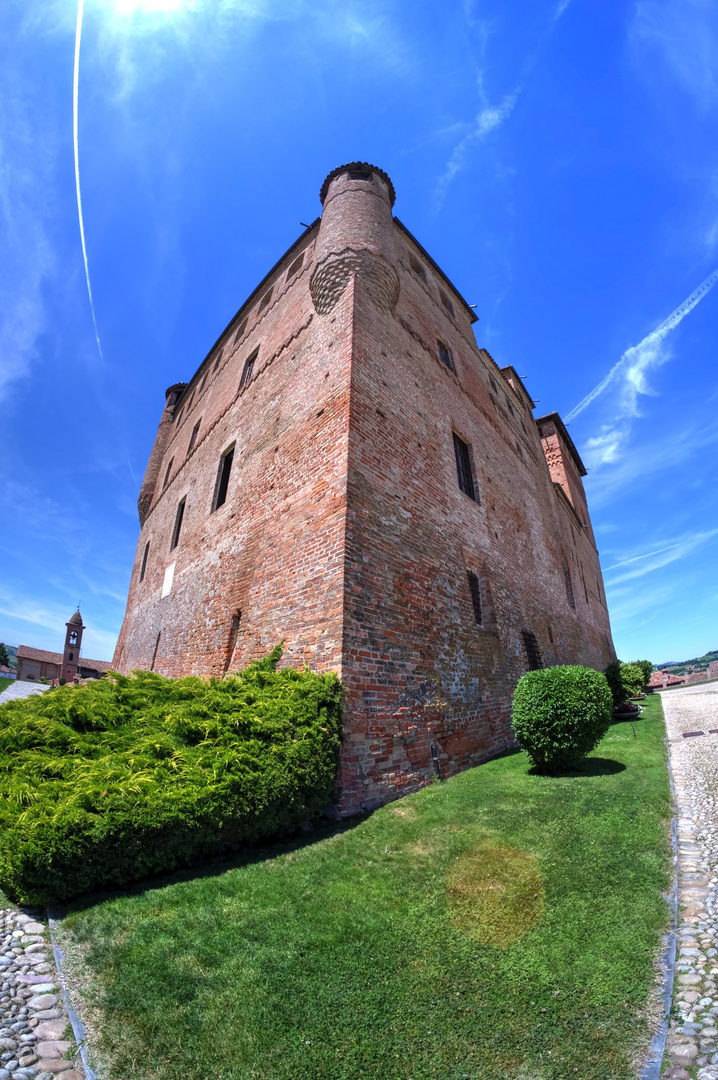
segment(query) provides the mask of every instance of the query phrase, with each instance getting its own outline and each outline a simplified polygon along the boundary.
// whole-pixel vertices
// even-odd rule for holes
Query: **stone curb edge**
[[[661,959],[661,971],[663,1010],[663,1018],[660,1026],[650,1043],[649,1055],[642,1068],[639,1080],[659,1080],[665,1051],[673,993],[676,959],[678,908],[677,826],[675,808],[675,793],[670,754],[670,747],[666,738],[668,776],[673,810],[671,824],[671,843],[673,855],[673,879],[669,899],[671,918],[669,930],[664,936],[664,949]]]
[[[87,1080],[98,1080],[97,1075],[89,1065],[86,1044],[86,1030],[80,1018],[72,1005],[67,987],[67,982],[64,972],[64,956],[55,936],[54,930],[56,919],[52,917],[48,910],[48,923],[54,958],[61,986],[63,1000],[72,1028],[74,1037],[78,1047]]]

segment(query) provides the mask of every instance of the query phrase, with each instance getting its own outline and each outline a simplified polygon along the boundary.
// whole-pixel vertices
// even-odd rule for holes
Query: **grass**
[[[196,877],[148,886],[129,895],[98,898],[66,915],[63,929],[85,996],[108,1080],[261,1080],[556,1080],[623,1080],[634,1075],[635,1056],[649,1039],[647,1012],[655,985],[655,960],[668,912],[662,893],[669,885],[668,817],[670,813],[661,702],[649,697],[640,722],[614,724],[600,746],[577,770],[550,778],[530,774],[525,754],[510,754],[382,808],[371,815],[338,824],[323,822],[313,833]]]
[[[16,680],[11,679],[7,678],[0,678],[0,693],[1,693]]]

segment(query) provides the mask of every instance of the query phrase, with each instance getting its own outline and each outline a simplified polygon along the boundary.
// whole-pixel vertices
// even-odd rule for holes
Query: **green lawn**
[[[642,1009],[655,985],[652,967],[667,918],[669,796],[660,698],[649,698],[634,739],[630,723],[616,724],[580,771],[552,778],[529,775],[525,754],[508,755],[340,826],[325,821],[310,834],[207,873],[89,904],[68,914],[64,929],[85,959],[81,974],[108,1080],[362,1080],[570,1080],[626,1080],[634,1075],[632,1061],[649,1036]]]
[[[10,679],[6,678],[0,678],[0,693],[2,693],[8,686],[12,684],[15,680]]]

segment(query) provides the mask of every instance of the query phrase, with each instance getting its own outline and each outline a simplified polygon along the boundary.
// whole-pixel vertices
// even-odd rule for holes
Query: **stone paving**
[[[39,684],[35,682],[22,680],[16,680],[0,694],[0,705],[12,700],[25,698],[34,694],[43,693],[49,689],[49,685]]]
[[[674,1014],[670,1023],[663,1076],[683,1080],[718,1080],[718,683],[665,691],[661,694],[666,723],[674,784],[678,842],[678,949],[674,995]]]
[[[71,1033],[70,1022],[57,989],[60,985],[49,943],[47,926],[15,908],[0,910],[0,1080],[53,1080],[59,1074],[62,1080],[86,1080]]]

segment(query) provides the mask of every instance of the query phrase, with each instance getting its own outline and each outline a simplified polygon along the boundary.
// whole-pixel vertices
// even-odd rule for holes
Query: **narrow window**
[[[241,612],[239,611],[232,616],[229,634],[225,656],[224,669],[225,674],[229,668],[236,645],[241,619]]]
[[[142,561],[140,577],[140,582],[142,582],[144,578],[146,570],[150,546],[150,542],[148,541],[145,547]]]
[[[224,504],[226,500],[231,469],[233,461],[235,443],[224,452],[220,460],[217,478],[215,495],[212,512]]]
[[[220,350],[217,356],[213,369],[213,373],[217,371],[221,361],[222,360],[223,350]]]
[[[208,372],[206,372],[203,377],[199,387],[198,394],[201,395],[205,387],[208,375]]]
[[[571,608],[575,608],[575,601],[570,570],[567,562],[564,558],[563,565],[563,570],[567,600]]]
[[[254,364],[258,354],[259,349],[256,349],[245,361],[240,382],[239,389],[243,389],[250,382],[252,377]]]
[[[469,447],[454,431],[453,436],[458,482],[460,490],[475,501],[477,501],[472,473]]]
[[[186,497],[180,501],[177,508],[170,550],[173,550],[178,545],[186,503]]]
[[[589,599],[587,589],[585,578],[585,577],[582,572],[582,580],[584,591],[585,596],[585,600],[587,604],[589,603]]]
[[[249,319],[245,318],[240,325],[235,335],[234,340],[234,344],[238,344],[237,343],[243,335],[246,329],[248,320]]]
[[[172,458],[168,464],[163,483],[163,490],[167,486],[171,474],[171,470],[173,465],[174,458]]]
[[[548,626],[547,631],[548,629],[548,635],[551,645],[554,645],[554,640],[551,626]]]
[[[439,358],[443,365],[447,367],[450,371],[455,372],[455,368],[450,349],[441,341],[437,339],[437,342]]]
[[[265,293],[261,300],[259,307],[260,312],[266,308],[270,302],[272,296],[273,290],[273,286]]]
[[[537,640],[535,635],[532,631],[526,630],[522,630],[522,634],[528,662],[529,670],[537,670],[542,668],[543,664]]]
[[[187,409],[188,413],[190,411],[195,392],[195,390],[193,389],[188,400],[187,405]]]
[[[483,616],[481,598],[480,580],[477,574],[471,571],[467,571],[476,624],[482,625],[483,621]]]
[[[497,385],[494,379],[490,376],[489,377],[490,385],[491,385],[495,393],[497,393],[498,392]]]
[[[177,423],[178,427],[181,420],[184,408],[184,406],[182,406],[179,410],[175,419],[176,425]]]
[[[506,403],[509,410],[512,416],[514,415],[514,411],[511,402],[506,397]]]
[[[300,270],[303,264],[304,253],[301,253],[294,261],[289,268],[287,275],[287,279],[289,279],[296,273]]]
[[[187,454],[191,453],[194,447],[200,426],[201,422],[201,417],[193,427],[188,447]]]
[[[154,648],[153,653],[150,669],[150,671],[154,671],[158,648],[160,641],[161,636],[161,632],[162,631],[158,632]]]
[[[410,255],[410,267],[425,284],[427,282],[427,278],[425,270],[418,260],[412,255]]]
[[[371,181],[372,177],[372,173],[367,170],[356,169],[354,170],[350,170],[348,174],[350,179],[352,180]]]
[[[69,643],[71,646],[75,646],[78,640],[78,636],[77,631],[71,631],[69,638]]]
[[[452,303],[448,296],[444,292],[440,290],[440,294],[442,303],[446,310],[454,317],[454,308]]]
[[[71,651],[71,653],[69,653],[69,658],[68,656],[69,661],[73,661],[74,657],[74,655]]]

